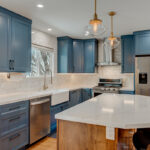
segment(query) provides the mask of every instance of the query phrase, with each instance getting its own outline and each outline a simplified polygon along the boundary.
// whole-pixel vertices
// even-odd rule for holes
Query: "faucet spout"
[[[48,88],[48,87],[46,83],[47,81],[47,70],[45,70],[44,75],[44,79],[43,90],[49,89]]]

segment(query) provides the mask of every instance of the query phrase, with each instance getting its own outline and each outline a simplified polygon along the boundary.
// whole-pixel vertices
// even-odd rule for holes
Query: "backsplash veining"
[[[114,68],[115,67],[111,68],[103,67],[104,68],[99,67],[99,73],[91,74],[57,74],[57,38],[49,35],[45,33],[38,31],[35,30],[33,35],[32,33],[32,43],[41,45],[53,48],[54,50],[54,71],[55,73],[53,79],[53,84],[51,85],[50,81],[50,77],[48,77],[47,81],[49,88],[49,89],[68,88],[74,89],[73,88],[87,87],[92,87],[96,85],[97,85],[99,77],[106,78],[112,78],[110,77],[117,78],[123,78],[124,85],[123,89],[128,90],[134,90],[133,81],[133,74],[121,74],[121,69],[119,66]],[[13,73],[11,73],[11,77],[9,80],[7,77],[7,73],[0,73],[0,94],[5,94],[21,92],[30,91],[38,91],[43,89],[43,77],[27,78],[26,78],[25,74]]]

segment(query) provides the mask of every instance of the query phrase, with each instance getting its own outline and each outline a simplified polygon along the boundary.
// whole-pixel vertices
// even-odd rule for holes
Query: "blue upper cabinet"
[[[31,69],[31,25],[32,21],[24,17],[10,11],[4,8],[0,7],[0,21],[1,19],[0,28],[0,38],[1,36],[0,45],[0,54],[1,52],[0,59],[0,72],[29,72]]]
[[[11,37],[9,33],[10,33],[10,25],[11,17],[8,15],[4,13],[0,12],[0,21],[1,19],[0,26],[0,71],[6,72],[9,71],[9,60],[8,60],[10,49],[10,45],[8,45],[8,42],[10,42],[10,39]]]
[[[12,52],[12,60],[14,60],[14,71],[17,72],[30,72],[31,68],[31,26],[26,22],[22,20],[16,18],[12,18]]]
[[[98,43],[96,39],[84,40],[76,39],[72,39],[68,37],[59,37],[58,40],[58,73],[94,73],[95,71],[95,65],[97,61],[97,59]]]
[[[82,40],[74,40],[73,43],[73,62],[74,66],[73,67],[74,73],[83,73],[84,71],[84,41]]]
[[[150,30],[146,30],[148,31],[142,31],[134,32],[135,38],[135,54],[138,55],[149,55],[150,53]]]
[[[59,37],[58,40],[58,73],[72,73],[73,71],[73,40],[71,38],[67,37]]]
[[[124,35],[126,36],[121,36],[122,53],[122,73],[134,73],[134,65],[135,67],[134,63],[135,65],[134,60],[135,55],[134,44],[134,36],[132,35]]]
[[[95,64],[97,63],[98,59],[97,55],[98,47],[98,41],[96,39],[93,39],[89,40],[85,40],[84,43],[84,72],[87,73],[94,73],[95,71]]]

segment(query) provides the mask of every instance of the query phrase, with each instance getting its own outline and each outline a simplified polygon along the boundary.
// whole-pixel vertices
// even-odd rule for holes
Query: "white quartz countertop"
[[[17,102],[26,100],[30,100],[36,98],[47,96],[50,96],[56,94],[74,90],[85,88],[92,88],[90,87],[73,87],[69,88],[57,89],[50,90],[52,89],[42,90],[44,91],[39,91],[23,92],[12,93],[4,94],[0,94],[0,105],[3,105]]]
[[[14,93],[8,94],[10,93],[2,95],[1,93],[0,98],[0,105],[9,104],[9,103],[13,103],[26,100],[29,100],[40,97],[48,96],[63,92],[66,92],[70,90],[68,89],[57,89],[55,90],[48,90],[33,92],[24,92]]]
[[[121,94],[103,94],[99,96],[98,96],[78,105],[62,112],[55,115],[56,119],[64,120],[69,121],[84,123],[98,125],[116,128],[128,129],[137,128],[150,128],[150,97],[148,96],[133,95]]]

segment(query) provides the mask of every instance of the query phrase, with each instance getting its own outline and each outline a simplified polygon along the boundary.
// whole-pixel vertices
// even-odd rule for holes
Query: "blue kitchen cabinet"
[[[73,40],[71,38],[67,37],[59,37],[58,40],[58,73],[72,73],[73,71]]]
[[[82,89],[82,102],[86,101],[92,98],[92,89],[86,88],[88,89]]]
[[[94,73],[95,71],[95,64],[97,63],[98,57],[97,53],[98,51],[98,41],[95,39],[84,40],[78,39],[72,39],[68,37],[59,37],[58,40],[58,73]]]
[[[134,36],[132,35],[123,35],[125,36],[121,36],[121,40],[122,52],[122,73],[134,73],[135,62],[134,61],[135,56],[134,43]]]
[[[73,40],[73,67],[74,73],[83,73],[84,71],[84,41],[83,40],[79,40],[75,39],[77,40]]]
[[[56,131],[57,126],[57,122],[55,118],[55,116],[56,114],[65,110],[69,107],[69,106],[68,102],[63,102],[65,103],[57,104],[59,105],[50,106],[50,114],[51,126],[51,130],[50,128],[51,132],[52,134],[55,130]]]
[[[68,104],[69,102],[69,107],[72,107],[82,102],[82,89],[77,89],[79,90],[74,90],[69,92],[69,101]]]
[[[0,45],[0,54],[1,52],[0,59],[0,72],[29,72],[31,69],[31,25],[32,21],[24,17],[10,11],[2,7],[0,7],[0,21],[1,19],[0,28],[0,38],[1,36]]]
[[[149,55],[150,53],[150,30],[145,30],[147,31],[142,31],[134,32],[135,40],[135,54],[138,55]]]
[[[5,150],[17,150],[24,147],[28,144],[29,144],[29,101],[21,101],[23,102],[11,103],[13,104],[0,105],[0,149]]]
[[[91,39],[89,40],[85,40],[84,43],[84,73],[94,73],[95,71],[95,66],[98,61],[98,53],[97,55],[98,47],[98,41],[95,39]]]
[[[12,48],[11,52],[12,60],[14,60],[14,72],[30,72],[31,70],[31,25],[27,22],[23,20],[18,19],[13,17],[12,20]]]
[[[8,59],[10,50],[10,45],[8,45],[8,42],[10,42],[10,39],[11,37],[9,33],[10,33],[10,25],[11,17],[8,15],[4,13],[0,12],[0,37],[1,41],[0,39],[0,71],[6,72],[9,71],[9,57]]]
[[[51,126],[51,130],[50,128],[51,133],[55,131],[57,127],[57,122],[55,118],[55,114],[59,113],[60,111],[61,113],[61,109],[60,105],[55,105],[57,106],[51,106],[50,109],[50,114]]]

